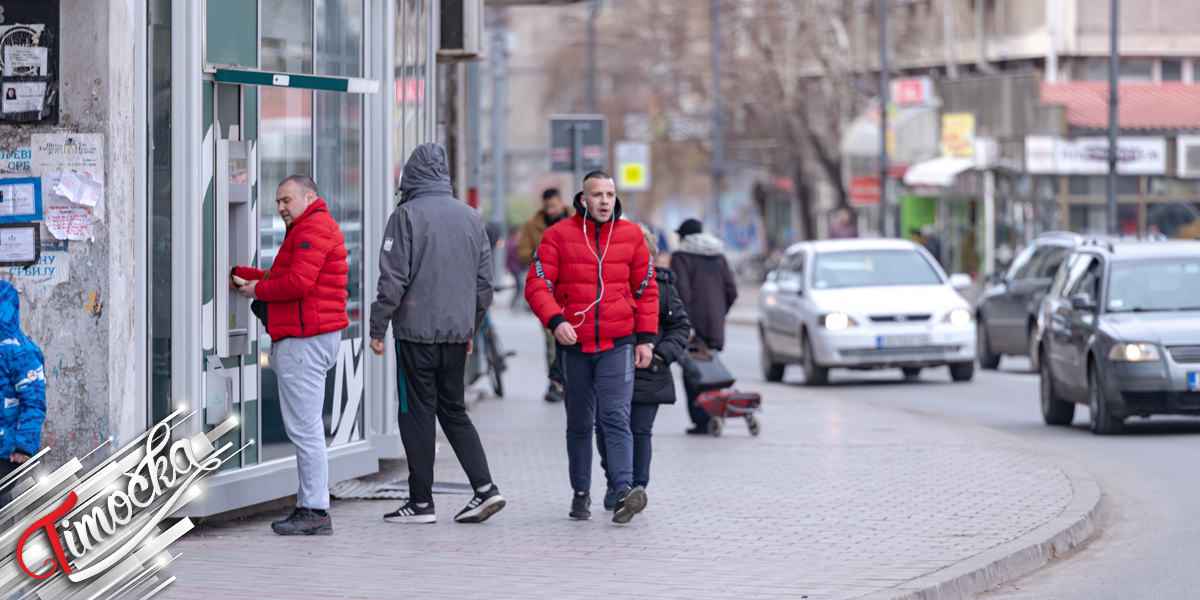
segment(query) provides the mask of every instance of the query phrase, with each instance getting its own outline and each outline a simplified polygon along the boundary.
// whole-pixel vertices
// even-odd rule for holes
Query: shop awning
[[[975,161],[970,158],[960,158],[938,157],[915,164],[908,169],[903,179],[905,184],[909,186],[922,186],[945,187],[952,186],[957,175],[974,167]]]

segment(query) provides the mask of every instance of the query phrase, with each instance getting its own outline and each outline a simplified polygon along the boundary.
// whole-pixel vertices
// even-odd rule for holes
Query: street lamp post
[[[721,5],[720,0],[711,0],[710,12],[712,36],[713,113],[712,111],[713,143],[711,205],[714,229],[719,237],[722,233],[722,226],[720,200],[724,165],[723,160],[722,99],[722,84],[721,61],[722,44],[720,24],[720,15]]]
[[[890,92],[888,47],[887,40],[888,20],[888,13],[887,0],[879,0],[878,4],[879,14],[878,18],[879,26],[879,47],[881,63],[880,70],[880,134],[879,167],[880,237],[888,237],[888,200],[887,196],[888,186],[888,164],[889,160],[887,140],[888,124],[888,103]]]
[[[1119,129],[1118,106],[1119,99],[1118,88],[1119,57],[1118,48],[1118,28],[1119,0],[1111,0],[1111,15],[1110,30],[1111,40],[1109,74],[1110,97],[1109,102],[1109,143],[1108,158],[1109,166],[1107,192],[1107,210],[1108,230],[1111,235],[1119,234],[1117,195],[1118,135]]]

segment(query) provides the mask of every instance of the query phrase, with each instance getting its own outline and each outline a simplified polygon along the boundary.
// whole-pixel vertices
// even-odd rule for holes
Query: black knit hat
[[[700,233],[703,231],[701,222],[695,219],[686,219],[679,227],[676,232],[681,238],[687,237],[689,235]]]

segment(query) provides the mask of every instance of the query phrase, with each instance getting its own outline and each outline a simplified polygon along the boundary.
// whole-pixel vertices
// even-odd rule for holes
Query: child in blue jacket
[[[43,354],[39,346],[24,335],[20,328],[19,313],[19,297],[16,290],[9,282],[0,280],[0,395],[3,399],[3,407],[0,411],[0,478],[6,476],[39,451],[41,443],[41,434],[46,408],[46,399]],[[0,505],[4,504],[4,498],[0,496]]]

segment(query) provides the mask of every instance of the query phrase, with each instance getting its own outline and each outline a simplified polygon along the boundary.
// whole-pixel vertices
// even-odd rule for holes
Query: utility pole
[[[599,0],[590,0],[590,12],[588,20],[587,43],[588,62],[587,65],[587,94],[588,110],[589,114],[596,114],[596,23],[599,7]]]
[[[879,45],[881,65],[880,70],[880,136],[879,169],[880,223],[880,237],[889,237],[888,223],[888,164],[889,160],[887,139],[888,127],[888,106],[890,97],[889,64],[887,30],[888,32],[888,9],[887,0],[878,0]]]
[[[722,238],[723,232],[720,200],[724,166],[723,148],[721,55],[722,51],[721,20],[721,0],[710,0],[710,11],[712,38],[713,114],[712,112],[713,143],[711,205],[713,224],[713,233]]]
[[[957,0],[943,0],[943,23],[944,51],[948,78],[953,80],[958,78],[958,69],[955,48],[956,41],[955,30],[955,14],[954,5]]]
[[[505,22],[502,11],[497,17],[493,31],[491,63],[492,69],[492,139],[493,195],[491,221],[496,227],[501,239],[507,239],[506,222],[507,215],[506,198],[506,155],[507,135],[506,128],[507,106],[506,41]]]
[[[1110,27],[1111,43],[1109,73],[1110,96],[1109,103],[1109,167],[1107,191],[1107,210],[1108,230],[1111,235],[1119,234],[1117,194],[1118,134],[1119,130],[1118,109],[1119,96],[1118,91],[1119,55],[1118,51],[1119,0],[1111,0],[1111,18]]]

